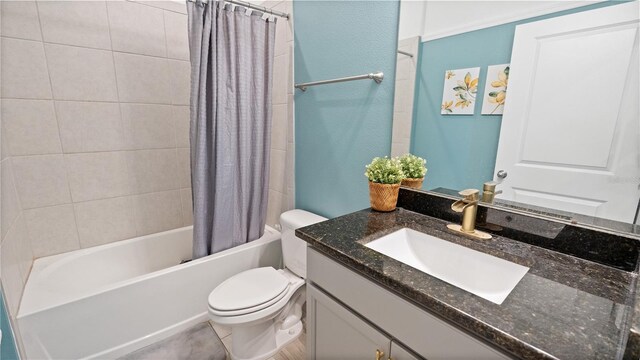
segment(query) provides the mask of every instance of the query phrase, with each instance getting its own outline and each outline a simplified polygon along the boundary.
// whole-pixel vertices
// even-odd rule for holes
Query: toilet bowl
[[[214,323],[231,327],[232,347],[229,351],[232,360],[263,360],[275,355],[280,349],[295,340],[302,333],[302,308],[306,300],[305,288],[306,268],[306,243],[294,235],[295,229],[326,220],[326,218],[301,210],[292,210],[282,214],[280,218],[282,229],[282,246],[284,269],[277,270],[271,267],[266,267],[251,269],[232,276],[223,282],[210,293],[208,300],[209,317]]]

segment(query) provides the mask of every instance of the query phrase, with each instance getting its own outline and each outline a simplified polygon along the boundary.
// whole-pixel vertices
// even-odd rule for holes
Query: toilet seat
[[[271,267],[262,267],[248,270],[235,275],[226,280],[213,290],[210,294],[208,300],[210,310],[224,316],[242,315],[260,310],[270,306],[286,295],[286,291],[289,285],[289,280],[279,272]]]
[[[262,321],[277,315],[285,306],[291,298],[291,297],[306,281],[287,270],[276,270],[270,267],[248,270],[224,281],[226,282],[247,272],[252,272],[259,269],[271,269],[269,270],[263,270],[262,276],[269,277],[268,279],[277,283],[278,279],[286,281],[285,289],[271,299],[255,305],[251,307],[246,307],[234,310],[221,310],[216,308],[222,305],[215,300],[220,298],[212,295],[218,292],[222,284],[215,289],[209,297],[209,304],[208,309],[210,317],[214,322],[225,325],[248,324],[257,321]],[[242,282],[259,279],[252,274],[241,278]],[[251,287],[258,283],[243,283]],[[233,284],[227,288],[233,289]],[[277,289],[271,293],[279,292]],[[270,298],[270,295],[265,296]],[[259,299],[257,297],[252,299]]]

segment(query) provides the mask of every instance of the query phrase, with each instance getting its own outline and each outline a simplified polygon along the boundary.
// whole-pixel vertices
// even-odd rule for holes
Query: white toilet
[[[284,269],[279,270],[269,267],[251,269],[230,277],[212,291],[208,299],[210,319],[215,323],[231,327],[232,339],[231,356],[233,360],[263,360],[274,355],[284,346],[296,339],[302,331],[302,307],[306,300],[305,291],[306,265],[306,242],[294,236],[295,229],[323,221],[327,219],[303,210],[292,210],[284,213],[279,217],[282,228],[282,246]]]

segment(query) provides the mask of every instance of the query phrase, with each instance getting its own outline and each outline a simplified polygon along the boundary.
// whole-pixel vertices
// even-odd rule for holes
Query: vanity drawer
[[[483,359],[509,359],[509,357],[414,305],[313,249],[309,247],[307,251],[308,281],[327,292],[363,317],[406,345],[417,353],[431,360],[438,359],[464,358]]]

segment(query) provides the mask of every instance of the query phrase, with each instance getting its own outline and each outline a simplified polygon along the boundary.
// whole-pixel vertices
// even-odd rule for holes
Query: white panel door
[[[508,96],[502,121],[494,179],[502,182],[503,199],[631,223],[633,222],[640,195],[639,115],[638,1],[521,25],[516,28],[511,63]]]

